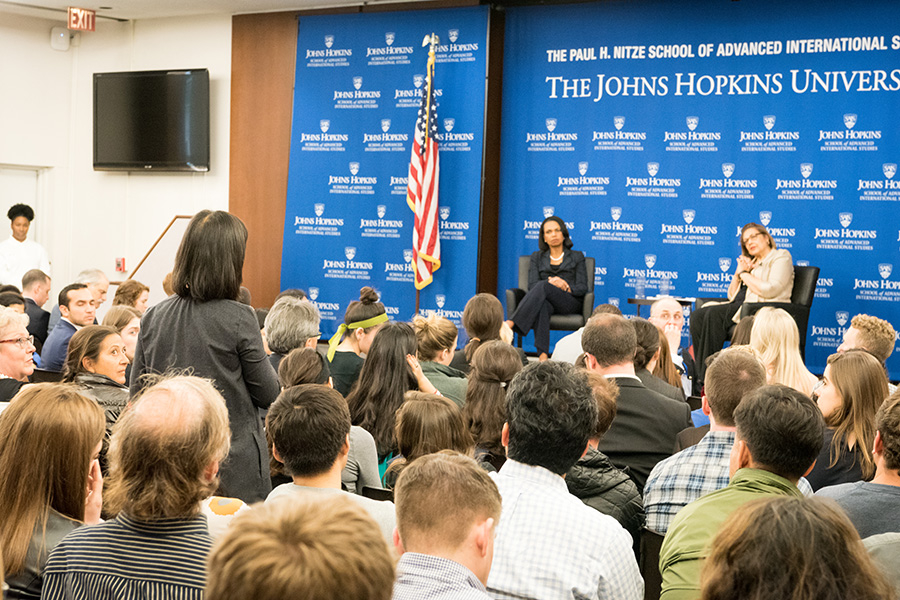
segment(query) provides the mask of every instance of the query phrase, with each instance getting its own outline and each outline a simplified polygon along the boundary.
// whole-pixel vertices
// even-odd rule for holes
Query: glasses
[[[759,237],[765,235],[761,232],[757,232],[755,233],[750,235],[743,239],[743,243],[746,244],[755,239]]]
[[[14,339],[0,340],[0,343],[15,343],[18,347],[22,348],[26,348],[29,346],[33,346],[34,336],[30,334],[29,336],[16,338]]]

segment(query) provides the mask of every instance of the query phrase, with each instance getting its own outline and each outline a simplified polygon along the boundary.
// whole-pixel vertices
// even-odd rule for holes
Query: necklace
[[[556,257],[553,256],[551,252],[550,257],[551,261],[555,261],[560,260],[563,258],[564,254],[564,251],[563,253]]]

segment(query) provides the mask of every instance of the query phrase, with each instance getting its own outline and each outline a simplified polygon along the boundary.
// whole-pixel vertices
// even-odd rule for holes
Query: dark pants
[[[555,314],[569,314],[581,312],[582,303],[570,293],[562,290],[546,281],[541,281],[531,288],[519,304],[511,319],[514,323],[514,328],[520,335],[527,335],[528,331],[534,329],[535,339],[535,347],[539,353],[549,353],[550,315]]]
[[[690,328],[693,345],[696,376],[695,380],[700,386],[704,380],[706,367],[705,361],[709,356],[720,350],[729,339],[735,325],[732,318],[741,306],[741,302],[733,301],[729,303],[702,307],[691,314],[691,323]]]

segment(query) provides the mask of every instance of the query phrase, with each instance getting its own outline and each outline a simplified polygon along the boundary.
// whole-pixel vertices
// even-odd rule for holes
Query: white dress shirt
[[[567,599],[642,600],[644,587],[632,548],[632,538],[616,520],[585,505],[569,492],[563,478],[544,468],[527,465],[508,459],[499,472],[491,474],[502,496],[502,512],[496,535],[493,562],[487,585],[488,593],[495,599],[525,598],[562,600]]]
[[[39,269],[49,276],[50,272],[50,264],[47,252],[40,244],[29,239],[20,242],[11,236],[6,240],[0,243],[0,284],[11,284],[21,288],[23,275],[28,271],[34,269]]]

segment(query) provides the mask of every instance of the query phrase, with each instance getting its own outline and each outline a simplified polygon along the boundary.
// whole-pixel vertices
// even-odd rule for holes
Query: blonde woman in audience
[[[827,425],[822,451],[812,471],[807,478],[814,490],[827,486],[864,480],[871,480],[875,472],[872,450],[875,436],[875,414],[888,395],[888,387],[884,369],[876,358],[864,350],[850,350],[843,353],[832,354],[828,359],[823,378],[823,383],[814,395]]]
[[[424,374],[441,393],[452,400],[461,408],[465,402],[467,382],[465,373],[450,366],[456,348],[458,337],[458,330],[452,322],[443,316],[433,314],[427,317],[417,316],[412,321],[417,340],[419,360]]]
[[[774,497],[750,501],[735,511],[715,537],[702,572],[702,600],[772,600],[779,599],[802,600],[893,600],[897,595],[867,553],[854,527],[837,505],[830,501],[813,498]]]
[[[750,346],[760,353],[761,358],[767,370],[769,384],[779,384],[791,387],[807,395],[811,394],[818,380],[805,366],[799,350],[799,332],[795,321],[785,310],[777,308],[764,307],[755,316],[750,337]]]
[[[0,402],[8,402],[28,382],[28,378],[34,371],[35,366],[33,356],[35,351],[34,338],[27,332],[28,317],[11,308],[0,308]]]
[[[399,455],[389,466],[384,478],[385,487],[393,488],[397,478],[406,466],[420,457],[444,450],[451,450],[473,457],[474,449],[474,441],[466,426],[462,413],[456,404],[444,397],[412,391],[406,394],[406,400],[397,412],[395,432],[398,445]]]
[[[102,501],[102,477],[98,459],[104,432],[104,415],[97,403],[80,393],[72,386],[61,384],[37,384],[24,389],[0,416],[0,437],[4,442],[0,447],[0,495],[0,543],[9,589],[5,594],[8,599],[38,599],[41,594],[44,567],[50,552],[68,533],[84,524],[99,524]]]
[[[113,301],[113,306],[121,305],[133,307],[141,314],[147,310],[149,298],[149,287],[137,280],[129,279],[120,284],[117,288]]]

